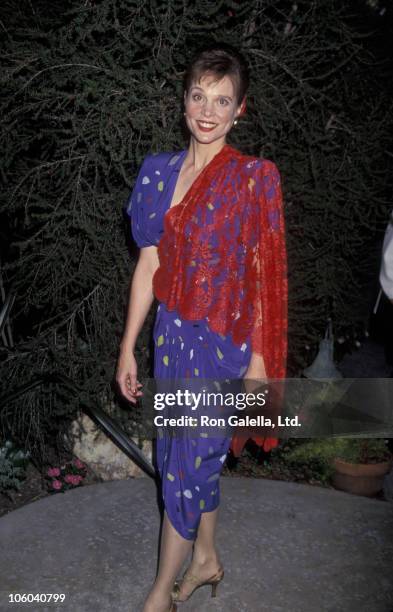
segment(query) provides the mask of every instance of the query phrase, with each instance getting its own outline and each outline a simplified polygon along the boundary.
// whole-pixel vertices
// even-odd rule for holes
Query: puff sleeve
[[[150,235],[148,223],[148,212],[147,205],[151,196],[149,186],[151,183],[152,165],[151,160],[152,156],[147,154],[140,168],[134,187],[128,200],[125,208],[131,222],[131,230],[133,238],[139,248],[155,245],[154,238]]]

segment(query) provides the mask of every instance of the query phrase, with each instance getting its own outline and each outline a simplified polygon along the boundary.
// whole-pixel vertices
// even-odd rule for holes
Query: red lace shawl
[[[179,204],[169,209],[165,215],[163,235],[158,245],[159,266],[153,278],[153,291],[158,300],[164,302],[169,310],[176,309],[184,319],[195,320],[206,318],[212,331],[225,335],[230,333],[235,344],[240,345],[250,339],[252,351],[263,356],[268,379],[285,378],[287,349],[287,275],[285,235],[279,172],[272,161],[246,156],[226,144],[203,170]],[[249,435],[267,451],[279,443],[276,439]],[[240,454],[246,440],[244,435],[233,437],[231,447],[236,456]]]

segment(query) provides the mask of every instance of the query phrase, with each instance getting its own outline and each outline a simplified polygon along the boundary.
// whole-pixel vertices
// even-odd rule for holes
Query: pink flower
[[[53,480],[52,485],[53,488],[57,490],[59,490],[61,489],[63,485],[61,481],[59,480]]]
[[[79,469],[85,469],[86,465],[82,462],[77,458],[78,459],[75,459],[73,463],[74,463],[75,467],[77,467]]]
[[[53,468],[49,468],[47,472],[47,475],[50,477],[56,477],[60,476],[60,469],[55,467]]]
[[[82,479],[82,476],[79,475],[67,474],[64,479],[66,483],[70,484],[75,486],[79,484]]]

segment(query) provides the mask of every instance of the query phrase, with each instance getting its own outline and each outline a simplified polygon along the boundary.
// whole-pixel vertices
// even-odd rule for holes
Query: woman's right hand
[[[123,396],[131,402],[136,404],[138,398],[144,394],[139,389],[143,386],[137,379],[137,363],[133,352],[129,352],[126,354],[121,352],[118,361],[116,375],[116,381]]]

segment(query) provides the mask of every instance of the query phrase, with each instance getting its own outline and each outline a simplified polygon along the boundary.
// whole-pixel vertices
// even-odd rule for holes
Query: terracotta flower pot
[[[390,472],[393,463],[392,459],[380,463],[372,464],[356,464],[350,463],[338,458],[334,458],[333,463],[335,470],[333,477],[333,486],[338,489],[354,494],[366,496],[372,496],[379,492],[383,487],[384,476]]]

